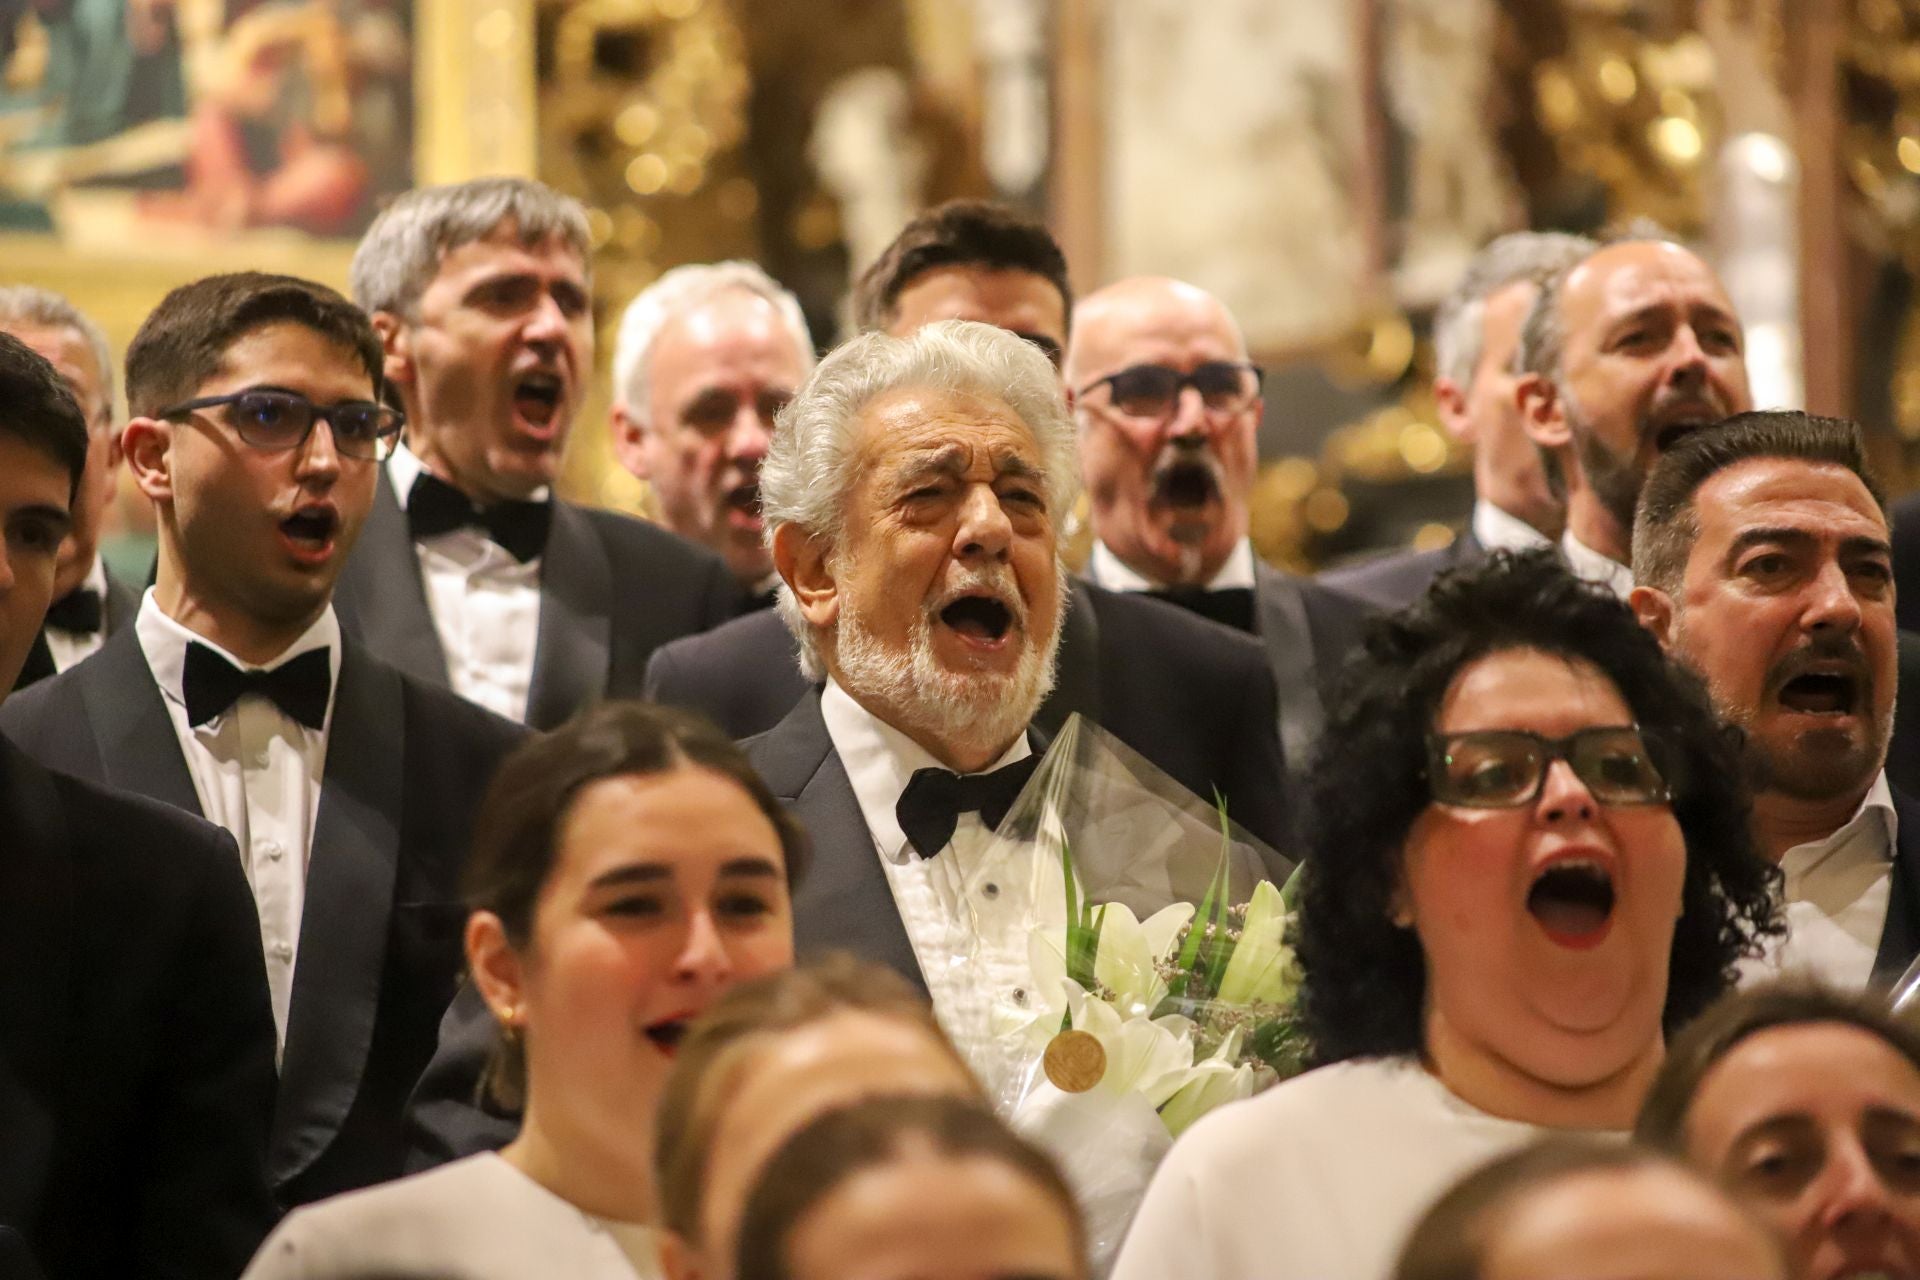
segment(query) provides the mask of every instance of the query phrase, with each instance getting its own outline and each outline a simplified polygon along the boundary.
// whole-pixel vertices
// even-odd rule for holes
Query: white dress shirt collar
[[[1550,546],[1551,541],[1529,524],[1483,498],[1475,501],[1471,521],[1471,527],[1475,538],[1486,552],[1500,550],[1521,551]]]
[[[420,475],[429,470],[425,464],[403,441],[397,445],[387,460],[388,474],[403,511],[413,486]],[[551,495],[551,488],[544,486],[529,495],[528,500],[538,502],[547,501]]]
[[[76,591],[93,591],[99,596],[103,612],[101,628],[91,632],[71,632],[48,621],[45,628],[47,646],[57,671],[63,672],[103,647],[106,634],[104,612],[107,602],[107,583],[104,563],[97,554],[88,573],[76,587]]]
[[[1564,533],[1560,546],[1569,568],[1578,578],[1607,587],[1624,603],[1635,586],[1631,568],[1585,545],[1569,529]]]
[[[184,665],[189,644],[199,643],[242,671],[272,670],[309,651],[325,647],[330,657],[328,720],[329,725],[340,672],[341,629],[331,605],[294,641],[277,656],[262,664],[249,663],[165,614],[158,604],[152,587],[145,592],[134,624],[137,638],[160,690],[168,700],[184,708]]]
[[[1096,540],[1093,545],[1088,567],[1090,576],[1095,583],[1109,590],[1120,591],[1147,591],[1166,585],[1154,582],[1129,567],[1102,541]],[[1219,570],[1205,586],[1207,590],[1221,590],[1233,588],[1253,588],[1255,584],[1255,559],[1250,539],[1243,537],[1233,548]]]
[[[906,734],[876,717],[829,677],[821,697],[822,714],[831,740],[846,772],[878,850],[888,861],[903,862],[910,853],[906,836],[899,825],[895,806],[916,770],[946,767]],[[1028,757],[1032,750],[1024,731],[984,773]]]

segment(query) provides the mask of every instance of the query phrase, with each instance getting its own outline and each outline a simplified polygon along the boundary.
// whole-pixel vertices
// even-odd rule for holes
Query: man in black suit
[[[1149,591],[1258,638],[1265,648],[1279,692],[1279,730],[1285,756],[1297,769],[1310,760],[1343,653],[1356,642],[1363,609],[1357,601],[1269,566],[1254,553],[1249,534],[1249,503],[1257,465],[1256,430],[1263,410],[1258,367],[1250,363],[1238,324],[1222,303],[1201,289],[1174,280],[1144,276],[1109,285],[1080,302],[1064,370],[1079,426],[1081,463],[1090,499],[1094,546],[1084,576],[1114,591]]]
[[[52,607],[14,686],[23,687],[71,666],[98,649],[108,634],[131,624],[139,592],[110,575],[98,554],[104,516],[113,497],[120,460],[119,439],[114,427],[112,358],[104,336],[92,321],[57,294],[31,285],[0,286],[0,328],[53,363],[85,414],[89,437],[85,472],[75,494],[70,528],[60,550]]]
[[[630,473],[647,484],[665,527],[722,555],[734,575],[747,610],[770,607],[778,581],[764,537],[758,497],[758,473],[778,409],[789,401],[815,362],[813,344],[798,300],[752,262],[730,262],[676,266],[635,296],[623,312],[614,358],[610,424],[615,454]]]
[[[441,689],[406,677],[342,634],[330,603],[333,584],[372,503],[379,456],[400,426],[397,413],[375,401],[382,353],[365,316],[331,289],[288,277],[249,273],[208,278],[173,291],[145,321],[126,357],[130,421],[122,438],[132,476],[157,509],[158,572],[134,625],[76,668],[15,696],[0,712],[0,728],[41,762],[201,814],[234,833],[253,893],[281,1054],[269,1172],[284,1203],[298,1203],[398,1175],[402,1103],[427,1061],[462,963],[463,910],[456,891],[473,808],[495,764],[526,731]]]
[[[1274,726],[1275,681],[1258,643],[1232,635],[1166,603],[1073,580],[1065,611],[1055,685],[1033,720],[1052,733],[1075,711],[1099,723],[1197,795],[1224,794],[1235,819],[1272,845],[1290,848],[1287,805],[1273,780],[1285,772]],[[852,301],[861,326],[903,338],[936,319],[967,319],[992,324],[1021,336],[1059,363],[1067,338],[1072,295],[1064,256],[1044,225],[1016,211],[984,202],[954,200],[915,218],[857,282]],[[792,635],[774,616],[756,614],[662,647],[648,667],[647,697],[700,710],[737,737],[747,737],[776,725],[808,691]]]
[[[1515,391],[1518,378],[1514,358],[1523,321],[1545,276],[1570,266],[1595,248],[1591,240],[1559,233],[1518,232],[1495,238],[1474,257],[1458,285],[1441,302],[1432,321],[1436,372],[1432,388],[1439,421],[1453,438],[1472,449],[1476,500],[1467,526],[1446,548],[1394,552],[1318,575],[1322,584],[1386,610],[1399,609],[1419,598],[1438,572],[1476,562],[1492,549],[1522,550],[1547,545],[1562,532],[1564,505],[1547,482],[1540,454],[1521,426]]]
[[[1703,675],[1722,715],[1745,730],[1755,832],[1762,850],[1782,868],[1788,934],[1753,970],[1810,973],[1838,988],[1855,990],[1896,980],[1920,950],[1920,805],[1888,784],[1886,760],[1898,685],[1890,546],[1881,492],[1869,469],[1857,426],[1783,410],[1735,415],[1712,432],[1681,440],[1660,457],[1642,492],[1633,532],[1636,613],[1673,655]]]
[[[647,659],[659,643],[724,622],[739,609],[738,589],[720,558],[644,521],[553,499],[551,487],[591,369],[593,337],[588,275],[589,236],[580,203],[526,179],[495,178],[410,192],[378,217],[356,251],[351,275],[356,299],[371,314],[385,349],[385,382],[407,414],[405,442],[382,467],[365,535],[341,578],[338,601],[342,625],[377,655],[415,678],[450,687],[491,710],[537,728],[551,728],[591,701],[639,693]]]
[[[238,1273],[273,1222],[265,1165],[273,1086],[273,1028],[253,912],[231,839],[217,828],[159,805],[48,771],[10,744],[0,740],[0,1149],[0,1275],[68,1278],[161,1275],[226,1280]],[[41,627],[89,447],[84,415],[47,360],[0,333],[0,615],[0,691],[10,688]]]

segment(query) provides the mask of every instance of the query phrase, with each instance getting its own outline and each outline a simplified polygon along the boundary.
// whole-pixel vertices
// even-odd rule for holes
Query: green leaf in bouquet
[[[1306,1037],[1295,1016],[1289,1011],[1263,1021],[1255,1026],[1248,1040],[1248,1047],[1254,1056],[1269,1067],[1283,1080],[1305,1071],[1308,1048]]]

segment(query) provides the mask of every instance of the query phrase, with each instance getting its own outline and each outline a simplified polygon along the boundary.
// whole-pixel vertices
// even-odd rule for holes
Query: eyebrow
[[[633,863],[611,869],[594,878],[589,884],[589,889],[596,889],[668,882],[674,877],[672,867],[659,863]],[[741,876],[753,878],[780,878],[784,873],[772,860],[759,856],[741,856],[722,863],[719,869],[720,876]]]
[[[1777,543],[1803,550],[1818,545],[1817,536],[1803,529],[1785,526],[1763,526],[1744,530],[1735,537],[1729,548],[1728,555],[1729,561],[1751,547],[1771,543]],[[1853,554],[1874,554],[1892,556],[1890,542],[1884,539],[1861,536],[1854,536],[1842,540],[1841,551]]]
[[[930,453],[922,453],[904,462],[896,474],[896,482],[904,487],[932,476],[948,477],[963,474],[966,468],[967,453],[960,445],[952,445]],[[1017,454],[1002,453],[993,459],[996,478],[1009,476],[1039,481],[1045,474],[1032,462]]]
[[[1728,1150],[1728,1158],[1742,1156],[1753,1146],[1768,1139],[1797,1136],[1814,1131],[1815,1125],[1809,1116],[1799,1112],[1788,1112],[1769,1116],[1740,1130]]]
[[[50,504],[35,503],[13,508],[6,513],[6,517],[9,522],[20,519],[43,520],[64,531],[71,526],[73,517],[70,509]]]

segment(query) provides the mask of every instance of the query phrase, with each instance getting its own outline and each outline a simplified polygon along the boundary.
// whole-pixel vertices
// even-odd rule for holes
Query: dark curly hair
[[[1426,740],[1458,672],[1487,653],[1529,648],[1593,665],[1614,684],[1659,755],[1687,852],[1681,913],[1674,932],[1663,1022],[1670,1034],[1732,985],[1736,959],[1753,951],[1762,935],[1778,933],[1777,871],[1759,854],[1752,837],[1737,734],[1717,721],[1700,680],[1666,660],[1657,642],[1609,592],[1573,578],[1550,550],[1496,554],[1482,564],[1440,576],[1424,599],[1400,613],[1375,620],[1348,666],[1311,774],[1310,851],[1304,875],[1295,938],[1304,975],[1303,1014],[1315,1064],[1422,1051],[1426,972],[1420,939],[1390,918],[1407,832],[1430,801],[1426,776]]]

